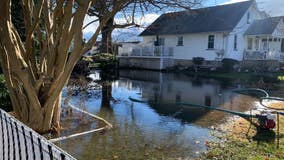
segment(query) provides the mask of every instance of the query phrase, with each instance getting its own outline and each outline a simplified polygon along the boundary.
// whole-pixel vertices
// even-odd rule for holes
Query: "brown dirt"
[[[249,141],[257,132],[255,126],[245,119],[236,116],[232,118],[228,120],[228,121],[225,125],[221,126],[220,127],[223,132],[227,133],[229,137],[242,141]],[[279,132],[280,134],[284,134],[284,116],[279,116]],[[268,105],[269,107],[278,108],[284,108],[280,106],[284,106],[284,102],[279,102],[275,103],[275,102]],[[277,134],[277,124],[276,125],[276,128],[275,126],[274,130]],[[277,117],[277,115],[275,120],[276,122],[277,123]],[[256,120],[253,121],[256,123]]]

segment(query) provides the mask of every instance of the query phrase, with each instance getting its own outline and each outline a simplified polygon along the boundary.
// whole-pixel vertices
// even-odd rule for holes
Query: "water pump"
[[[262,129],[267,130],[271,130],[275,128],[276,124],[275,119],[275,115],[268,113],[263,113],[257,116],[258,117],[259,127]]]

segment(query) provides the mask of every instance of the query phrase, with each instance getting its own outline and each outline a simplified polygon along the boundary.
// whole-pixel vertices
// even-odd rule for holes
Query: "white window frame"
[[[177,46],[183,46],[183,41],[184,43],[183,38],[183,36],[180,36],[176,39],[178,39],[177,44]]]
[[[256,52],[257,51],[260,49],[260,39],[258,38],[256,38],[254,42]]]
[[[238,37],[236,33],[234,36],[234,50],[237,51],[238,49]]]
[[[208,35],[208,40],[207,49],[212,50],[210,49],[215,49],[215,35]],[[212,37],[213,37],[213,39],[209,39]],[[212,45],[213,42],[213,47]]]
[[[252,50],[253,48],[253,38],[248,38],[247,41],[247,48],[248,50]]]

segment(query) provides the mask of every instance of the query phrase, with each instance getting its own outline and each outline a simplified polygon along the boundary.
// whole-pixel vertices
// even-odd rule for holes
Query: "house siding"
[[[282,37],[280,38],[284,37],[284,24],[283,20],[281,20],[274,31],[272,35],[276,37]]]
[[[233,30],[233,31],[229,33],[228,38],[227,45],[228,43],[225,53],[225,57],[223,58],[230,58],[235,59],[241,61],[243,58],[243,53],[247,46],[246,38],[245,38],[244,34],[254,20],[265,18],[261,12],[257,9],[255,5],[252,5],[244,15],[241,19],[240,21]],[[234,36],[237,35],[237,50],[234,49]],[[249,22],[251,23],[247,23],[247,15],[250,14],[250,18]]]
[[[161,38],[165,38],[165,47],[173,47],[174,49],[174,57],[172,58],[179,60],[192,60],[192,58],[197,57],[204,57],[205,59],[206,60],[211,61],[216,59],[217,55],[216,56],[216,51],[223,49],[225,49],[226,42],[225,38],[222,33],[199,33],[197,34],[190,34],[172,35],[168,35],[158,36]],[[212,50],[208,49],[208,36],[211,35],[215,35],[214,44],[214,49]],[[143,43],[147,44],[152,43],[153,45],[155,38],[155,36],[146,36],[148,37],[144,37],[144,39]],[[178,38],[178,37],[183,36],[183,46],[177,46]]]
[[[212,61],[216,60],[217,56],[216,51],[224,50],[224,58],[230,58],[235,59],[241,61],[243,58],[243,54],[246,47],[246,39],[244,35],[245,32],[254,20],[259,19],[265,18],[261,12],[257,8],[255,5],[252,5],[244,15],[236,26],[232,31],[228,33],[224,31],[225,32],[199,33],[190,34],[170,35],[163,35],[158,37],[165,38],[165,47],[174,47],[174,59],[179,60],[191,60],[195,57],[202,57],[208,61]],[[208,50],[208,35],[215,35],[214,50]],[[150,43],[153,44],[155,40],[156,36],[143,36],[144,40],[143,43],[148,44]],[[177,46],[178,37],[183,36],[183,46]],[[237,37],[237,49],[234,49],[234,40],[235,34]],[[247,22],[247,15],[250,14],[250,19],[248,24]]]

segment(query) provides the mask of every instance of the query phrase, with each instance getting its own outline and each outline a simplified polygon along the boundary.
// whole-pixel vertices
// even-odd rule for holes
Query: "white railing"
[[[118,55],[122,56],[137,57],[172,57],[174,54],[174,48],[172,47],[156,46],[158,47],[144,47],[136,48],[132,49],[132,52],[128,53],[122,53]]]
[[[9,160],[13,159],[18,160],[70,160],[77,160],[61,149],[50,142],[42,136],[38,134],[34,131],[4,111],[0,109],[0,160]]]
[[[284,59],[284,53],[282,53],[278,51],[244,51],[244,60],[274,60],[283,61]]]

